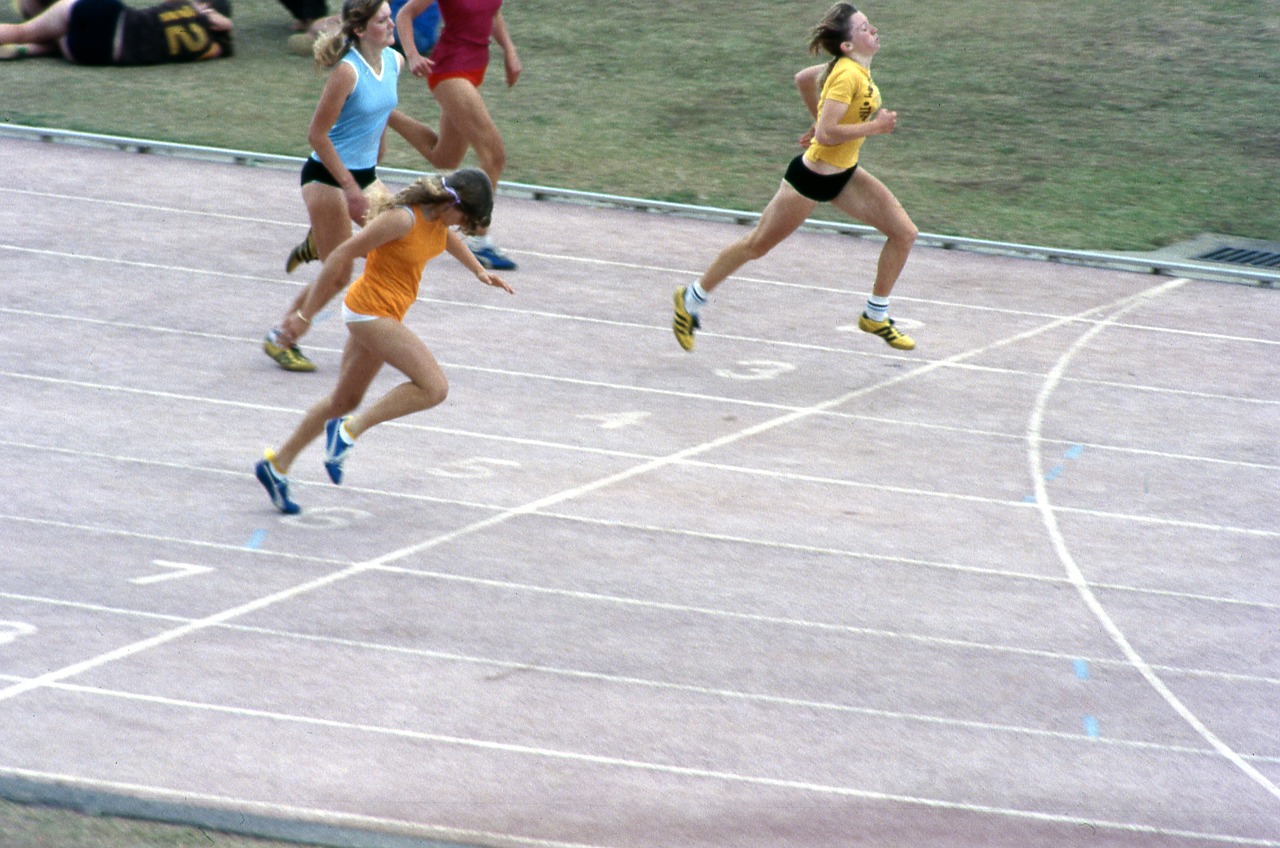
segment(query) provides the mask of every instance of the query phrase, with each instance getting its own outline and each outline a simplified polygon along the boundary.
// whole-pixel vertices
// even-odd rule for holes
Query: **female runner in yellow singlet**
[[[899,330],[888,316],[889,296],[919,232],[899,202],[884,184],[858,165],[859,149],[867,136],[894,132],[897,112],[882,109],[880,92],[871,79],[870,64],[880,47],[878,31],[853,5],[844,2],[835,4],[812,32],[810,53],[826,52],[834,57],[828,64],[809,67],[794,76],[801,96],[816,123],[801,141],[808,149],[792,161],[779,188],[751,233],[722,250],[696,284],[675,290],[673,332],[684,350],[693,349],[695,330],[700,328],[699,312],[711,291],[746,262],[762,257],[802,225],[820,202],[828,202],[843,212],[878,229],[887,239],[880,253],[872,291],[857,325],[861,330],[882,337],[893,349],[914,349],[914,341]]]

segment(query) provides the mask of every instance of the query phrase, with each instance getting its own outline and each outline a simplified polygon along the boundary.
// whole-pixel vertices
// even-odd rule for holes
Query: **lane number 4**
[[[465,479],[480,479],[494,476],[498,467],[520,467],[520,463],[515,461],[484,457],[472,457],[465,459],[461,459],[436,468],[428,469],[427,473],[441,477]]]

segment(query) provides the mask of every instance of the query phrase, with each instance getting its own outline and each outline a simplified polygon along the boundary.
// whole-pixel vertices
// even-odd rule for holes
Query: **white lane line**
[[[420,578],[495,589],[655,611],[670,612],[775,626],[917,643],[960,650],[1059,660],[1067,662],[1079,657],[1077,653],[999,644],[809,619],[744,612],[733,610],[555,587],[394,565],[376,565],[377,570]],[[1225,672],[1180,669],[1172,669],[1180,673],[1249,680],[1253,682],[1274,683],[1280,682],[1272,678],[1237,675]],[[1124,661],[1110,660],[1113,664],[1128,667]],[[1107,664],[1108,660],[1089,660],[1096,664]]]
[[[694,458],[700,455],[785,426],[828,410],[835,409],[861,397],[925,375],[953,363],[975,358],[993,350],[1021,342],[1077,320],[1081,317],[1115,308],[1109,305],[1088,308],[1077,315],[1060,318],[1040,326],[942,360],[935,360],[894,376],[845,393],[837,397],[766,420],[700,444],[691,446],[582,485],[553,494],[433,538],[385,554],[371,561],[370,566],[384,566],[487,529],[520,515],[532,514],[593,492]],[[1120,303],[1126,303],[1130,298],[1121,298]]]
[[[115,257],[101,257],[68,252],[0,244],[0,250],[7,250],[21,253],[65,259],[121,265],[127,267],[179,273],[185,275],[209,276],[237,280],[250,280],[278,284],[301,286],[306,283],[285,281],[278,278],[266,277],[237,273],[217,271],[206,267],[188,267],[126,259]]]
[[[683,527],[669,527],[544,510],[540,515],[547,518],[631,531],[680,536],[688,538],[794,552],[825,555],[871,562],[959,572],[984,577],[1053,584],[1071,585],[1067,576],[1041,574],[911,557],[906,557],[820,545],[805,544],[697,530]],[[1112,583],[1095,583],[1095,588],[1182,600],[1280,610],[1280,603]]]
[[[0,591],[0,599],[105,614],[109,615],[177,623],[186,623],[192,620],[189,616],[185,616],[109,606],[101,604]],[[27,678],[19,676],[0,673],[0,678],[10,679],[16,682]]]
[[[1035,501],[1054,549],[1082,599],[1116,646],[1159,696],[1199,735],[1232,764],[1276,799],[1280,799],[1280,788],[1209,729],[1170,689],[1132,645],[1097,597],[1074,558],[1057,521],[1058,510],[1051,504],[1044,474],[1040,438],[1048,405],[1072,359],[1089,345],[1095,337],[1108,327],[1108,321],[1104,319],[1083,333],[1059,358],[1051,370],[1033,406],[1027,429],[1027,454],[1029,471],[1035,490]],[[1135,295],[1116,310],[1115,316],[1119,316],[1188,282],[1182,279],[1175,279]]]
[[[861,716],[895,723],[916,724],[1005,735],[1046,739],[1081,746],[1081,750],[1102,746],[1153,752],[1191,758],[1218,758],[1218,753],[1210,747],[1201,748],[1117,737],[1096,737],[1041,728],[860,706],[788,696],[666,681],[657,679],[495,659],[471,655],[278,630],[270,628],[228,624],[219,629],[250,635],[284,640],[312,642],[369,652],[390,653],[433,661],[501,670],[499,676],[514,672],[539,674],[555,678],[592,681],[616,686],[648,689],[808,711]],[[171,701],[167,696],[74,683],[51,684],[50,689],[142,701]],[[1250,761],[1268,765],[1280,765],[1280,756],[1244,755]],[[201,710],[253,710],[200,701]],[[288,724],[307,720],[297,713],[280,713],[281,720]],[[22,682],[25,677],[0,672],[0,681]]]
[[[833,702],[667,681],[657,679],[498,659],[458,653],[237,624],[224,624],[218,629],[291,641],[311,642],[365,651],[394,654],[430,660],[541,674],[553,677],[590,680],[612,684],[810,710],[858,715],[886,720],[974,730],[991,733],[1045,738],[1091,746],[1099,745],[1148,750],[1188,756],[1219,756],[1213,749],[1113,737],[1095,738],[1076,733],[927,714],[858,706]],[[111,615],[172,622],[190,622],[189,618],[85,603],[0,592],[0,598]],[[1280,681],[1206,672],[1208,677],[1237,679],[1246,678],[1243,682],[1280,685]],[[1085,658],[1090,665],[1131,669],[1127,663],[1113,659]],[[1263,764],[1280,764],[1280,756],[1244,754],[1246,760]],[[50,688],[94,692],[100,688],[62,683]],[[1058,654],[1045,657],[1067,663],[1081,658],[1076,654]],[[105,693],[123,697],[151,697],[119,690],[101,689]],[[22,682],[26,677],[0,673],[0,681]],[[1195,674],[1185,669],[1166,668],[1169,673]]]
[[[584,387],[609,389],[657,397],[672,397],[710,403],[738,405],[769,411],[795,411],[805,407],[735,397],[627,384],[442,361],[441,365],[450,369],[497,375],[522,380],[536,380]],[[101,384],[24,372],[0,371],[0,377],[63,385],[109,392],[132,392],[212,403],[230,403],[224,400],[207,396],[186,396],[129,387],[118,384]],[[996,437],[1022,441],[1024,435],[916,421],[891,419],[826,409],[821,414],[842,419],[884,423],[899,427],[911,427]],[[1280,400],[1259,399],[1247,396],[1177,390],[1147,385],[1109,382],[1105,385],[1121,389],[1182,396],[1215,401],[1271,405],[1280,405]],[[259,339],[100,320],[75,318],[66,320],[190,337],[257,345]],[[1280,468],[1277,464],[1215,459],[1210,457],[1194,457],[1123,446],[1082,443],[1082,446],[1152,455],[1270,469]],[[941,367],[979,370],[1041,382],[1046,374],[940,360]],[[313,345],[312,349],[340,355],[340,349]],[[0,311],[31,316],[40,314],[0,307]],[[1098,381],[1066,378],[1062,382],[1102,384]],[[277,407],[262,406],[261,408],[285,411]],[[1045,440],[1051,443],[1068,443],[1061,440]],[[831,350],[838,353],[851,352]]]
[[[369,565],[355,564],[342,569],[190,622],[147,638],[51,671],[34,678],[0,689],[0,701],[10,700],[23,694],[141,653],[189,635],[258,611],[328,586],[368,570]]]
[[[994,349],[1039,335],[1074,319],[1069,317],[1059,319],[1042,326],[942,360],[931,361],[902,373],[845,393],[829,400],[793,410],[699,444],[693,445],[581,485],[557,492],[430,539],[384,554],[371,561],[371,566],[383,566],[487,529],[517,516],[533,514],[608,487],[693,459],[698,456],[839,407],[859,398],[936,371],[946,364],[975,357]],[[1092,307],[1082,314],[1098,311],[1106,307]]]
[[[725,396],[640,386],[556,375],[447,362],[441,363],[449,369],[496,375],[521,380],[535,380],[600,389],[609,389],[659,397],[674,397],[702,402],[737,405],[775,411],[795,411],[797,406]],[[899,428],[908,427],[1003,439],[1022,442],[1026,434],[993,431],[914,420],[895,419],[827,409],[823,415],[841,419],[880,423]],[[1129,454],[1267,470],[1279,470],[1280,464],[1216,458],[1097,443],[1044,439],[1047,444],[1078,445],[1091,450],[1104,450]],[[257,345],[258,339],[105,320],[66,316],[0,307],[0,313],[46,318]],[[27,373],[0,371],[0,376],[109,392],[148,392],[116,384],[89,383]],[[1280,401],[1263,401],[1245,396],[1225,396],[1114,382],[1106,384],[1119,388],[1157,393],[1168,392],[1202,398],[1230,401],[1276,403]],[[1043,381],[1044,374],[1003,368],[995,368],[964,363],[952,363],[947,367],[966,368]],[[456,432],[421,424],[390,422],[395,425],[435,432]],[[222,399],[205,396],[178,396],[185,399],[214,404],[225,403]],[[338,354],[338,349],[313,346],[317,350]],[[261,406],[264,410],[298,412],[290,409]],[[1065,382],[1098,382],[1064,377]],[[480,433],[466,433],[478,438],[487,437]],[[157,396],[174,397],[156,392]]]
[[[704,467],[745,475],[766,477],[838,487],[863,489],[914,496],[974,502],[1015,509],[1035,509],[1034,505],[1018,500],[893,486],[717,463],[710,463],[680,456],[675,458],[588,447],[581,445],[496,435],[404,422],[392,421],[385,426],[419,430],[437,434],[606,456],[612,458]],[[1265,538],[1280,537],[1280,531],[1116,512],[1080,507],[1058,507],[1059,511],[1114,521],[1249,535]],[[299,414],[301,410],[155,390],[103,385],[58,378],[30,377],[0,370],[0,377],[12,377],[75,387],[255,410]],[[37,445],[0,439],[1,446],[166,467],[190,471],[239,475],[240,471]],[[397,493],[352,486],[349,490],[491,509],[503,509],[490,504],[468,503],[409,493]],[[789,411],[800,416],[829,414],[830,409],[797,407]],[[853,393],[872,391],[880,386],[869,386]],[[307,484],[306,479],[298,478],[301,484]],[[732,433],[730,442],[739,437]]]
[[[675,274],[696,276],[699,272],[686,269],[675,269],[649,264],[625,262],[560,254],[548,254],[531,251],[515,251],[523,255],[574,264],[587,264],[601,267],[626,269],[652,274],[670,275]],[[154,269],[186,273],[194,271],[180,266],[141,263],[114,257],[30,247],[25,245],[0,243],[0,249],[64,259],[142,266]],[[1005,315],[1026,317],[1038,320],[1056,317],[1051,313],[1036,311],[1017,310],[959,302],[937,301],[903,295],[898,300],[934,304],[945,307]],[[735,275],[733,279],[738,282],[837,294],[860,298],[864,293],[849,288],[827,287],[794,283],[778,280]],[[304,283],[250,275],[223,273],[216,276],[253,280],[278,284],[285,283],[300,286]],[[556,314],[556,318],[566,318],[596,323],[614,323],[585,316]],[[253,223],[258,219],[219,216]],[[487,308],[480,304],[467,303],[458,305]],[[300,229],[300,222],[288,222],[291,227]],[[523,311],[499,307],[493,307],[499,311]],[[119,202],[85,199],[85,202]],[[200,273],[209,273],[207,269],[195,269]],[[191,210],[171,210],[189,214]],[[264,221],[271,224],[284,222]],[[443,300],[439,303],[454,303]]]
[[[141,210],[233,221],[255,224],[265,224],[285,226],[301,231],[304,225],[302,219],[288,220],[280,220],[185,207],[165,206],[153,203],[142,203],[95,197],[13,188],[0,188],[0,193],[5,193],[63,201],[70,201],[76,204],[93,204],[117,208]],[[0,247],[12,247],[9,245],[0,245]]]
[[[146,585],[203,575],[215,571],[214,567],[198,564],[177,562],[159,559],[153,559],[151,564],[169,570],[165,572],[131,578],[129,582],[136,585]]]
[[[936,370],[946,361],[962,361],[992,349],[1043,333],[1073,319],[1064,318],[945,360],[932,362],[879,382],[846,393],[828,401],[778,416],[720,437],[544,497],[473,522],[429,539],[386,553],[375,558],[270,594],[120,648],[51,671],[25,682],[0,689],[0,702],[137,654],[205,629],[298,597],[368,571],[455,541],[504,523],[517,516],[528,515],[657,470],[666,468],[678,462],[809,417],[825,409],[834,408],[862,396]],[[1092,307],[1083,314],[1093,313],[1106,307]],[[226,402],[232,406],[243,406],[234,402]]]
[[[300,286],[305,283],[280,278],[227,272],[213,272],[206,268],[195,269],[156,263],[145,263],[118,258],[66,252],[0,243],[0,249],[66,259],[120,264],[186,274],[209,274],[225,278],[250,280],[278,285]],[[601,319],[581,315],[532,311],[526,309],[424,297],[419,297],[419,302],[528,315],[632,328],[652,329],[652,325]],[[1061,317],[1052,313],[1014,309],[914,297],[903,295],[898,300],[949,308],[1044,320]],[[1237,336],[1175,328],[1136,324],[1115,323],[1115,327],[1151,333],[1179,335],[1218,340],[1280,346],[1280,340]],[[578,262],[610,267],[625,267],[648,273],[696,275],[700,272],[649,265],[618,262],[565,255],[518,251],[524,254],[568,262]],[[734,281],[860,297],[860,292],[849,288],[827,287],[735,275]],[[713,333],[716,338],[865,355],[862,351],[718,333]],[[892,354],[883,354],[887,358],[902,358]]]
[[[951,562],[889,555],[828,546],[783,542],[767,539],[590,517],[545,510],[538,514],[542,518],[630,531],[675,536],[800,553],[815,554],[869,562],[957,572],[982,577],[1034,583],[1071,585],[1068,577],[997,569]],[[263,549],[250,549],[241,544],[230,544],[131,531],[119,528],[0,513],[0,520],[104,536],[128,538],[256,556],[280,558],[329,565],[343,565],[346,560]],[[1113,583],[1095,583],[1096,589],[1209,604],[1280,610],[1280,603]],[[351,490],[374,495],[496,511],[502,506],[365,488]],[[243,472],[181,465],[186,470],[244,476]],[[1226,674],[1175,667],[1178,672],[1192,674]],[[402,568],[404,572],[427,575],[414,569]]]
[[[83,524],[11,514],[0,513],[0,521],[47,527],[121,538],[135,539],[163,544],[172,544],[260,557],[278,558],[324,565],[344,565],[350,561],[326,557],[248,548],[243,545],[204,541],[185,537],[177,537],[126,530],[116,527]],[[244,477],[244,472],[238,472],[237,476]]]
[[[142,389],[114,384],[103,384],[16,372],[0,371],[0,378],[67,386],[90,391],[140,395],[212,405],[228,405],[261,411],[301,414],[301,410],[264,404],[228,400],[205,395],[184,395],[152,389]],[[715,403],[739,405],[774,411],[797,411],[800,407],[719,396],[670,391],[529,373],[450,364],[448,368],[501,374],[522,380],[543,380],[601,388],[612,388],[646,394],[672,396]],[[1042,443],[1164,459],[1272,471],[1280,469],[1278,464],[1237,460],[1063,439],[1042,439]],[[650,455],[557,442],[551,442],[462,430],[406,421],[392,421],[386,425],[425,432],[509,443],[543,446],[566,450],[629,458],[644,458]],[[823,410],[822,416],[902,427],[920,428],[1008,441],[1024,441],[1026,435],[862,415],[834,410]],[[0,445],[72,453],[83,456],[95,455],[87,452],[0,439]],[[135,457],[116,457],[124,461],[155,462]],[[173,467],[195,469],[199,467],[174,463]]]
[[[893,803],[916,807],[982,814],[1042,823],[1075,825],[1109,831],[1197,839],[1231,844],[1280,848],[1280,841],[1162,827],[1129,822],[1116,821],[879,791],[822,783],[644,761],[626,758],[365,724],[262,710],[215,705],[157,696],[123,695],[129,700],[171,707],[292,723],[347,732],[351,731],[494,753],[556,760],[678,777],[827,796]],[[76,685],[59,684],[57,688],[109,697],[116,696],[112,691]],[[0,767],[0,773],[13,773],[14,769]],[[154,791],[154,786],[137,788]],[[73,783],[84,779],[72,776]]]
[[[953,500],[1011,508],[1035,509],[1035,505],[1022,501],[961,493],[903,487],[826,477],[692,460],[683,460],[683,465],[713,469],[750,476],[764,477],[796,482],[807,482],[830,487],[864,489],[886,493]],[[1280,529],[1253,528],[1144,515],[1123,513],[1080,507],[1055,507],[1060,512],[1141,524],[1150,524],[1225,533],[1235,533],[1266,538],[1280,537]]]
[[[782,616],[771,616],[713,607],[708,607],[553,587],[389,565],[378,567],[381,571],[426,580],[435,580],[476,587],[568,598],[577,601],[748,622],[788,628],[804,629],[885,640],[917,643],[931,647],[1060,662],[1069,665],[1076,660],[1086,660],[1090,665],[1131,669],[1127,660],[1108,657],[1087,657],[1076,651],[1064,651],[973,641],[906,631],[883,629]],[[95,604],[0,591],[0,598],[128,616],[140,616],[186,624],[195,620],[186,616],[171,616]],[[1170,674],[1280,687],[1280,678],[1182,666],[1153,666]],[[246,627],[222,623],[221,627]]]
[[[648,394],[704,399],[774,409],[792,409],[787,405],[584,379],[444,362],[449,368],[622,390]],[[256,345],[261,339],[199,331],[6,307],[0,307],[0,314],[69,322]],[[573,320],[615,327],[651,331],[655,329],[653,325],[557,313],[419,297],[419,302],[468,309],[490,310],[527,317],[536,317],[554,320]],[[1248,396],[1196,391],[1114,381],[1064,377],[1063,382],[1102,386],[1160,394],[1221,401],[1278,405],[1280,400],[1261,399]],[[918,358],[800,342],[725,334],[717,334],[722,339],[866,358],[897,359],[915,362]],[[957,361],[945,361],[945,366],[1032,380],[1043,380],[1044,373]],[[1214,336],[1211,338],[1272,344],[1267,340]],[[1092,319],[1075,316],[1066,319],[1074,323],[1092,323]],[[340,349],[313,345],[313,349],[338,354]],[[834,413],[850,417],[861,417],[851,413]],[[21,372],[11,372],[16,378]],[[1048,316],[1060,320],[1062,316]]]
[[[140,388],[114,383],[94,383],[82,380],[13,371],[0,370],[0,378],[85,389],[89,391],[138,395],[217,406],[230,406],[248,410],[302,414],[300,410],[253,401],[239,401],[205,395],[188,395],[151,388]],[[766,411],[797,412],[809,407],[741,400],[737,398],[625,386],[537,374],[472,368],[471,370],[486,370],[523,379],[545,379],[597,388],[617,388],[663,396],[675,396],[721,404],[747,406]],[[389,421],[388,426],[495,441],[534,444],[574,451],[597,452],[615,456],[644,457],[638,453],[585,447],[580,444],[549,442],[441,427],[409,421]],[[1075,442],[1068,439],[1043,439],[1047,444],[1078,444],[1082,447],[1176,460],[1185,460],[1266,470],[1280,469],[1280,465],[1200,456],[1089,442]],[[864,420],[901,427],[920,427],[973,436],[1022,441],[1026,436],[984,430],[879,418],[831,409],[814,411],[814,415],[849,420]],[[1254,398],[1236,397],[1220,399],[1254,402]],[[951,369],[951,363],[939,360],[935,365]],[[451,368],[468,369],[467,365],[452,365]],[[1147,387],[1129,386],[1137,392]],[[1042,380],[1044,375],[1033,375]]]
[[[1045,332],[1075,319],[1067,317],[943,360],[927,363],[909,371],[849,392],[824,402],[767,420],[720,437],[544,497],[479,520],[426,540],[386,553],[375,558],[223,611],[149,638],[47,673],[29,681],[0,690],[1,701],[137,654],[209,627],[221,624],[324,587],[369,570],[385,566],[504,523],[517,516],[529,515],[591,493],[809,417],[827,409],[833,409],[860,397],[937,370],[947,362],[962,361]],[[1108,308],[1102,306],[1089,308],[1083,314],[1090,314]]]
[[[542,507],[554,505],[590,492],[733,442],[807,417],[825,409],[833,408],[861,395],[940,368],[937,363],[921,367],[880,384],[855,391],[821,404],[785,415],[727,436],[573,489],[562,492],[483,520],[427,541],[388,553],[367,564],[357,564],[334,574],[266,597],[141,642],[42,676],[24,684],[18,684],[0,692],[0,700],[43,685],[51,685],[82,671],[138,652],[202,628],[220,624],[250,612],[332,583],[371,567],[381,566],[494,525],[515,516],[535,512]],[[1019,336],[1038,335],[1063,321],[1059,321]],[[952,358],[955,362],[980,354],[981,349]],[[993,344],[988,349],[1014,342],[1018,337]]]

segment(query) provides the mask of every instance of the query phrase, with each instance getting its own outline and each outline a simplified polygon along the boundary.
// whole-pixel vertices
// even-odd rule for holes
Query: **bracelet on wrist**
[[[309,325],[311,323],[311,319],[309,319],[303,315],[299,309],[295,311],[296,317],[304,323]]]

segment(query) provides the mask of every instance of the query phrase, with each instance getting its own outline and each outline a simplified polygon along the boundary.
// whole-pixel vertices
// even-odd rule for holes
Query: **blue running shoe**
[[[471,251],[479,263],[488,270],[516,270],[517,264],[507,256],[505,252],[491,243],[486,242],[482,244],[468,244]]]
[[[277,471],[272,463],[275,457],[274,451],[268,450],[260,461],[255,466],[256,477],[267,491],[274,506],[283,513],[292,515],[301,512],[300,507],[290,499],[288,491],[288,478]]]
[[[336,418],[330,419],[325,423],[326,438],[324,466],[332,482],[336,484],[341,484],[343,477],[343,464],[355,444],[348,441],[342,436],[340,431],[344,422],[348,420],[349,416],[345,418]]]

